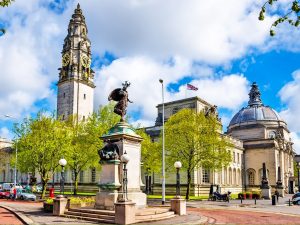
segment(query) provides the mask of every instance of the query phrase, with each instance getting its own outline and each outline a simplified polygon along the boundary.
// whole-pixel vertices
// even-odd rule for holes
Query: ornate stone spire
[[[258,84],[257,86],[256,82],[253,82],[252,86],[251,84],[251,89],[249,95],[249,99],[248,106],[252,107],[255,106],[259,106],[263,105],[263,104],[260,97],[261,95],[260,90],[259,92]]]
[[[64,41],[62,53],[62,67],[58,70],[60,70],[59,82],[64,82],[71,79],[79,80],[86,83],[92,87],[94,87],[94,81],[93,83],[94,76],[94,72],[91,68],[91,45],[90,41],[88,37],[88,31],[87,26],[85,22],[85,18],[79,4],[78,4],[74,11],[69,23],[68,29],[68,33]]]

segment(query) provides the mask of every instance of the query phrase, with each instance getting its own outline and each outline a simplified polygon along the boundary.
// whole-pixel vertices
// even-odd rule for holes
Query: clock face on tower
[[[89,68],[91,63],[91,60],[89,59],[90,58],[84,55],[82,56],[81,57],[81,61],[82,65],[86,68]]]
[[[70,62],[70,54],[69,53],[65,53],[62,57],[62,64],[63,66],[67,66]]]

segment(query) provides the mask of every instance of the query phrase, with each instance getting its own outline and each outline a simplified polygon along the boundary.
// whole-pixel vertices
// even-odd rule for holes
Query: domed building
[[[267,176],[270,184],[273,189],[278,185],[282,184],[283,189],[287,192],[292,193],[294,188],[294,175],[293,163],[294,153],[292,145],[293,145],[286,122],[282,120],[277,112],[269,106],[265,106],[262,101],[260,92],[256,83],[254,82],[250,91],[248,106],[241,109],[232,119],[228,127],[227,134],[239,140],[243,141],[244,152],[243,165],[243,181],[244,185],[247,190],[256,189],[261,185],[262,175],[262,164],[265,163],[267,171]]]

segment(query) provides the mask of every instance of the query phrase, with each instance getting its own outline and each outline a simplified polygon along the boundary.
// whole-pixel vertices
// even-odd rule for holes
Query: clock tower
[[[91,43],[87,36],[88,32],[84,16],[79,4],[78,4],[69,23],[68,29],[68,33],[64,41],[62,53],[62,66],[59,70],[59,80],[57,84],[58,88],[57,103],[57,116],[63,120],[66,120],[69,115],[77,115],[79,120],[85,120],[93,112],[94,84],[94,72],[91,68]]]

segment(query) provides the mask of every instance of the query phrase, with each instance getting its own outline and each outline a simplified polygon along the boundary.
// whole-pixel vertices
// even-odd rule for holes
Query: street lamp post
[[[176,169],[176,197],[179,198],[180,198],[180,175],[179,171],[182,166],[182,165],[180,161],[176,161],[174,164],[174,166]]]
[[[300,192],[300,170],[299,172],[300,168],[300,162],[297,162],[298,176],[298,192]]]
[[[300,176],[300,170],[299,172],[300,168],[300,155],[295,155],[294,158],[295,161],[297,166],[298,174],[298,192],[300,192],[300,178],[299,180]]]
[[[121,161],[123,164],[123,186],[122,184],[123,188],[123,197],[122,201],[124,201],[124,202],[128,200],[127,193],[127,187],[128,181],[127,174],[127,170],[126,166],[130,159],[127,153],[125,152],[121,157]]]
[[[67,162],[64,158],[62,158],[59,160],[59,164],[62,168],[61,177],[61,181],[60,194],[64,195],[64,167],[66,166]]]
[[[160,84],[161,82],[162,88],[162,203],[164,206],[165,202],[165,140],[164,123],[164,119],[165,115],[164,108],[164,84],[162,79],[159,79]]]
[[[17,177],[17,163],[18,157],[17,158],[18,154],[18,153],[17,142],[15,148],[16,146],[16,158],[14,172],[14,186],[16,189]],[[9,115],[5,115],[5,117],[10,118],[14,120],[18,120],[14,117]]]

